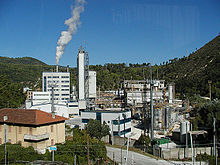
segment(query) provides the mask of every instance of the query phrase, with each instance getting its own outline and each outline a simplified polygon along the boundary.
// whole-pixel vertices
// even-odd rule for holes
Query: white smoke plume
[[[84,10],[84,8],[85,0],[76,0],[75,5],[72,10],[71,15],[72,13],[72,17],[66,20],[65,19],[65,23],[68,27],[69,28],[65,31],[63,31],[62,30],[61,35],[57,43],[59,45],[56,48],[56,63],[58,66],[59,60],[62,56],[64,52],[64,50],[67,44],[71,41],[72,37],[72,35],[76,33],[77,31],[77,27],[80,26],[81,22],[80,21],[80,12],[81,14]]]

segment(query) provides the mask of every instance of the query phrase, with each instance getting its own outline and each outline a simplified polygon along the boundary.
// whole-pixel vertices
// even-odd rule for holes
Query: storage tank
[[[188,121],[183,121],[182,123],[181,121],[180,128],[180,141],[181,143],[185,143],[186,135],[187,132],[190,131],[190,122]]]
[[[169,98],[168,96],[169,100],[169,103],[172,103],[173,101],[173,88],[172,84],[169,84],[168,88]]]
[[[186,132],[190,131],[190,122],[188,121],[183,121],[182,123],[181,121],[180,129],[180,133],[181,135],[186,134]]]

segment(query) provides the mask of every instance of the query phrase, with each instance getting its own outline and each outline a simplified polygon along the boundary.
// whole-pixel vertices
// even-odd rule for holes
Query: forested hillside
[[[175,82],[176,86],[176,92],[182,95],[189,95],[199,94],[203,96],[208,96],[208,81],[211,80],[212,82],[212,94],[213,98],[220,98],[220,36],[218,36],[198,50],[192,53],[188,56],[178,59],[171,59],[158,65],[152,66],[153,78],[163,79],[167,82]],[[0,75],[4,75],[8,80],[14,83],[18,83],[24,86],[28,86],[34,89],[41,86],[41,76],[43,71],[50,71],[55,70],[55,66],[51,66],[44,63],[36,59],[28,57],[20,58],[14,58],[0,57]],[[129,64],[128,67],[125,63],[115,64],[110,63],[102,65],[91,65],[90,70],[97,71],[97,87],[99,87],[103,90],[119,89],[121,86],[121,82],[126,79],[140,80],[146,78],[150,78],[150,65],[147,61],[143,61],[143,64]],[[70,68],[71,76],[71,82],[76,85],[76,68]],[[59,71],[65,71],[67,67],[59,67]],[[1,97],[6,97],[4,96],[0,93]]]
[[[169,81],[174,81],[176,84],[176,88],[178,92],[187,94],[191,94],[191,95],[195,93],[199,94],[203,96],[208,96],[208,81],[211,80],[212,82],[212,90],[213,98],[220,98],[220,42],[220,36],[218,36],[211,41],[195,52],[191,54],[187,57],[184,57],[180,59],[174,59],[163,65],[160,68],[164,75],[164,78]]]
[[[17,83],[13,83],[10,81],[4,76],[0,75],[0,109],[3,108],[8,107],[12,108],[16,108],[23,104],[25,100],[25,95],[24,97],[22,85]]]
[[[152,66],[153,78],[164,79],[168,82],[174,82],[176,85],[176,92],[182,95],[189,95],[199,94],[202,96],[208,96],[208,81],[211,80],[212,82],[212,94],[213,98],[220,98],[220,40],[220,36],[218,36],[205,45],[200,49],[192,53],[188,56],[179,59],[175,58],[161,64]],[[150,70],[149,63],[137,64],[130,64],[127,66],[123,63],[121,64],[105,64],[104,66],[98,65],[94,66],[90,66],[90,69],[97,71],[97,86],[100,86],[102,90],[105,89],[116,89],[120,87],[120,82],[125,79],[132,79],[137,80],[145,78],[150,78]]]
[[[46,65],[45,63],[41,61],[34,58],[28,57],[16,58],[0,57],[0,63],[15,64],[24,64],[39,65]]]

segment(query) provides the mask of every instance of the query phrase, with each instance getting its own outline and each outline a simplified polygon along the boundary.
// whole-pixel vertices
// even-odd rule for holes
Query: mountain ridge
[[[196,51],[190,54],[181,58],[175,58],[163,63],[163,65],[156,65],[152,66],[153,75],[159,79],[164,79],[168,82],[174,82],[176,86],[177,93],[193,95],[194,94],[199,94],[204,96],[208,96],[208,81],[211,80],[212,82],[212,90],[214,98],[220,98],[220,68],[220,45],[220,34],[212,40]],[[97,71],[97,87],[99,87],[103,90],[107,90],[116,89],[120,88],[120,82],[126,79],[130,79],[139,80],[150,77],[150,63],[136,64],[130,64],[127,67],[125,63],[115,64],[108,63],[103,65],[90,65],[90,70]],[[8,77],[11,81],[21,83],[28,86],[32,85],[41,78],[41,73],[44,71],[51,71],[55,69],[55,65],[48,65],[41,61],[37,59],[29,57],[16,58],[0,57],[0,75],[4,75]],[[70,68],[72,80],[72,83],[76,84],[76,68]],[[65,71],[66,67],[60,66],[59,71]]]

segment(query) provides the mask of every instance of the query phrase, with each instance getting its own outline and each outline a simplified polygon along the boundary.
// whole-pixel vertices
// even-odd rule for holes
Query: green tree
[[[108,135],[109,135],[110,128],[109,127],[105,122],[102,125],[101,122],[97,120],[93,120],[91,119],[86,126],[86,128],[85,128],[87,132],[92,138],[94,137],[98,139],[100,139],[105,136]]]

